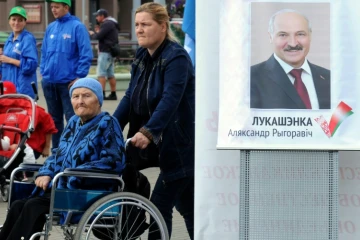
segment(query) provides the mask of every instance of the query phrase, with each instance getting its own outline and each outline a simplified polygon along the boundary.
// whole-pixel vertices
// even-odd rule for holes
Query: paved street
[[[172,238],[170,239],[177,240],[185,240],[189,239],[184,224],[183,220],[179,213],[174,210],[173,229]],[[115,110],[119,101],[123,97],[124,92],[117,92],[118,101],[104,101],[103,107],[103,111],[107,111],[112,114]],[[151,168],[146,170],[142,171],[148,178],[153,187],[160,170],[156,168]],[[0,201],[0,225],[5,221],[6,213],[7,203],[2,202]],[[57,240],[64,239],[61,230],[57,228],[54,228],[50,240]],[[46,105],[40,83],[39,84],[39,98],[38,105],[46,108]],[[42,163],[45,159],[39,159],[37,163]],[[126,128],[124,132],[128,131]]]

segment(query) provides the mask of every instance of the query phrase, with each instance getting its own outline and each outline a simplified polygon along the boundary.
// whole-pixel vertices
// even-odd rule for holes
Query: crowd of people
[[[122,131],[128,123],[129,129],[127,136],[136,150],[132,154],[133,158],[142,156],[147,152],[152,152],[148,156],[160,169],[160,173],[153,189],[150,199],[163,215],[170,236],[172,231],[172,218],[174,206],[183,217],[190,239],[194,239],[194,155],[195,133],[195,71],[189,56],[170,30],[169,14],[164,6],[152,2],[141,5],[135,12],[135,30],[139,46],[131,70],[131,78],[129,86],[112,116],[101,108],[104,100],[117,100],[114,72],[114,60],[111,54],[111,48],[118,43],[118,25],[115,19],[111,18],[105,9],[100,9],[94,14],[101,27],[89,32],[77,17],[70,14],[71,0],[46,0],[56,20],[48,25],[42,42],[40,67],[41,83],[48,110],[58,132],[52,135],[52,152],[35,178],[36,188],[29,198],[13,202],[0,235],[0,239],[29,239],[34,232],[41,231],[45,221],[45,214],[49,212],[51,181],[57,172],[61,172],[67,167],[90,169],[112,170],[121,174],[125,167],[124,141]],[[3,80],[14,82],[17,92],[31,96],[27,88],[32,81],[37,82],[36,76],[37,56],[33,54],[36,49],[34,36],[26,30],[26,11],[21,7],[16,7],[9,13],[9,23],[13,31],[5,45],[3,53],[0,57]],[[99,40],[99,55],[97,71],[98,80],[87,78],[93,57],[90,38]],[[58,187],[72,189],[81,187],[76,178],[70,178],[65,181],[60,181]],[[105,79],[109,80],[111,91],[110,96],[105,96]],[[158,232],[150,228],[149,239],[159,239]]]

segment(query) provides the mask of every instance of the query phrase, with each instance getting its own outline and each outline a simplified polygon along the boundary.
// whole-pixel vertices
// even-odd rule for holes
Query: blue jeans
[[[163,180],[162,174],[160,174],[158,178],[151,196],[151,200],[161,213],[166,223],[169,233],[169,237],[171,237],[172,227],[172,222],[173,208],[176,207],[177,211],[184,217],[185,223],[190,239],[194,239],[194,177],[188,177],[165,183]],[[149,239],[160,239],[155,228],[156,224],[150,225],[155,227],[150,227],[150,232],[154,231],[154,234],[149,234]]]
[[[74,115],[74,111],[70,100],[69,91],[68,87],[69,83],[51,83],[45,80],[41,81],[45,99],[47,104],[48,112],[51,115],[56,127],[58,131],[57,133],[52,135],[52,149],[56,148],[58,147],[60,138],[64,128],[64,115],[67,122]]]
[[[98,56],[97,75],[99,77],[107,77],[109,78],[114,77],[114,58],[109,54],[111,53],[103,52],[99,52]]]

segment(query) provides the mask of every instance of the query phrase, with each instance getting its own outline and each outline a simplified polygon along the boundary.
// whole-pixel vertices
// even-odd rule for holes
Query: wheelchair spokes
[[[116,193],[109,195],[108,199],[102,198],[87,210],[80,221],[75,235],[75,239],[85,239],[89,240],[96,239],[109,239],[125,240],[148,239],[149,228],[153,235],[152,239],[168,239],[168,236],[166,226],[161,215],[158,211],[148,199],[142,198],[137,195],[129,193]]]

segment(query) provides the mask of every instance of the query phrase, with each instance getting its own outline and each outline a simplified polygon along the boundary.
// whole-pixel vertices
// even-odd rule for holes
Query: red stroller
[[[9,94],[3,95],[3,83],[0,81],[0,89],[1,93],[0,98],[0,138],[3,142],[0,145],[0,177],[1,197],[3,201],[7,201],[9,185],[9,181],[12,170],[19,166],[23,161],[25,155],[24,151],[26,142],[35,128],[36,118],[36,108],[34,100],[29,96],[21,94]]]

